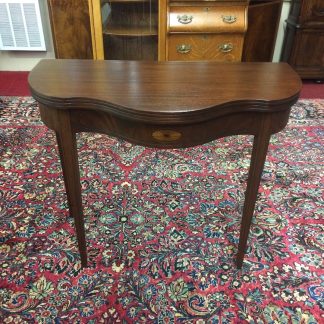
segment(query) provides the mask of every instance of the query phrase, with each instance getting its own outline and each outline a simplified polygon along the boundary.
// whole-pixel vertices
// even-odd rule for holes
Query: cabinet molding
[[[92,43],[93,55],[93,59],[97,60],[104,59],[103,41],[102,36],[102,30],[101,11],[100,2],[96,0],[88,0],[88,4],[90,21],[90,26]]]

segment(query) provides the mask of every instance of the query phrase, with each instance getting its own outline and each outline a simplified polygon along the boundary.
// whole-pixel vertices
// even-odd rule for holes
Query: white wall
[[[291,0],[285,0],[283,4],[280,22],[278,28],[278,32],[274,53],[273,58],[273,62],[278,62],[280,61],[281,51],[284,39],[285,28],[286,24],[285,21],[288,17],[291,4]]]
[[[46,58],[54,58],[55,56],[51,32],[47,3],[48,2],[44,0],[39,1],[42,20],[44,32],[44,36],[46,45],[46,52],[22,51],[0,51],[0,71],[28,71],[32,69],[41,59]]]

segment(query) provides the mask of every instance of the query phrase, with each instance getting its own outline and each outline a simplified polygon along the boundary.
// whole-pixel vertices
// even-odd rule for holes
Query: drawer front
[[[192,34],[188,35],[170,35],[168,41],[168,60],[184,61],[209,60],[223,62],[233,62],[241,60],[243,46],[244,36],[243,34],[224,34],[220,35],[210,34],[203,35]]]
[[[171,6],[169,14],[169,33],[180,33],[184,32],[201,33],[207,33],[244,32],[246,29],[246,19],[245,6]]]
[[[302,4],[300,15],[300,23],[305,23],[311,21],[315,21],[324,23],[323,21],[324,13],[324,1],[322,0],[306,0],[308,1],[303,1]]]

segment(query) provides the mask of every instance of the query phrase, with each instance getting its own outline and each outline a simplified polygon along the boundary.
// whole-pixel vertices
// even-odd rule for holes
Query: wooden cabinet
[[[135,0],[48,0],[56,58],[130,59],[159,60],[210,60],[231,61],[240,60],[241,55],[243,61],[271,61],[276,36],[277,26],[279,20],[282,0],[264,0],[250,1],[248,8],[248,19],[246,16],[247,0],[238,1],[226,0],[198,1]],[[188,51],[188,45],[191,49],[189,53],[179,53],[177,49]]]
[[[282,0],[258,0],[254,1],[242,0],[211,0],[207,1],[167,0],[48,0],[52,25],[52,32],[57,58],[84,58],[107,59],[150,60],[187,60],[242,61],[271,61],[281,9]]]
[[[94,48],[94,58],[100,59],[155,60],[202,60],[225,61],[241,61],[245,30],[247,29],[247,10],[248,0],[239,0],[235,1],[225,0],[199,1],[145,0],[89,0]]]
[[[247,28],[247,1],[235,1],[222,0],[218,1],[197,1],[191,2],[185,1],[179,2],[169,1],[167,10],[168,20],[166,40],[166,60],[180,60],[184,61],[195,60],[226,61],[240,61],[241,59],[244,40],[244,35]]]
[[[324,0],[293,0],[289,16],[288,18],[283,50],[281,59],[291,64],[303,79],[313,79],[324,80]]]

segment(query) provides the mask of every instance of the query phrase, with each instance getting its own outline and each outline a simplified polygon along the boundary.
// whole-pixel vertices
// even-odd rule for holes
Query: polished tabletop
[[[243,63],[187,62],[104,61],[80,60],[43,60],[34,68],[29,77],[29,83],[33,96],[40,102],[62,109],[67,108],[104,110],[118,116],[150,122],[178,122],[202,121],[238,110],[256,110],[269,111],[280,110],[282,104],[296,99],[301,87],[300,79],[287,63]]]

